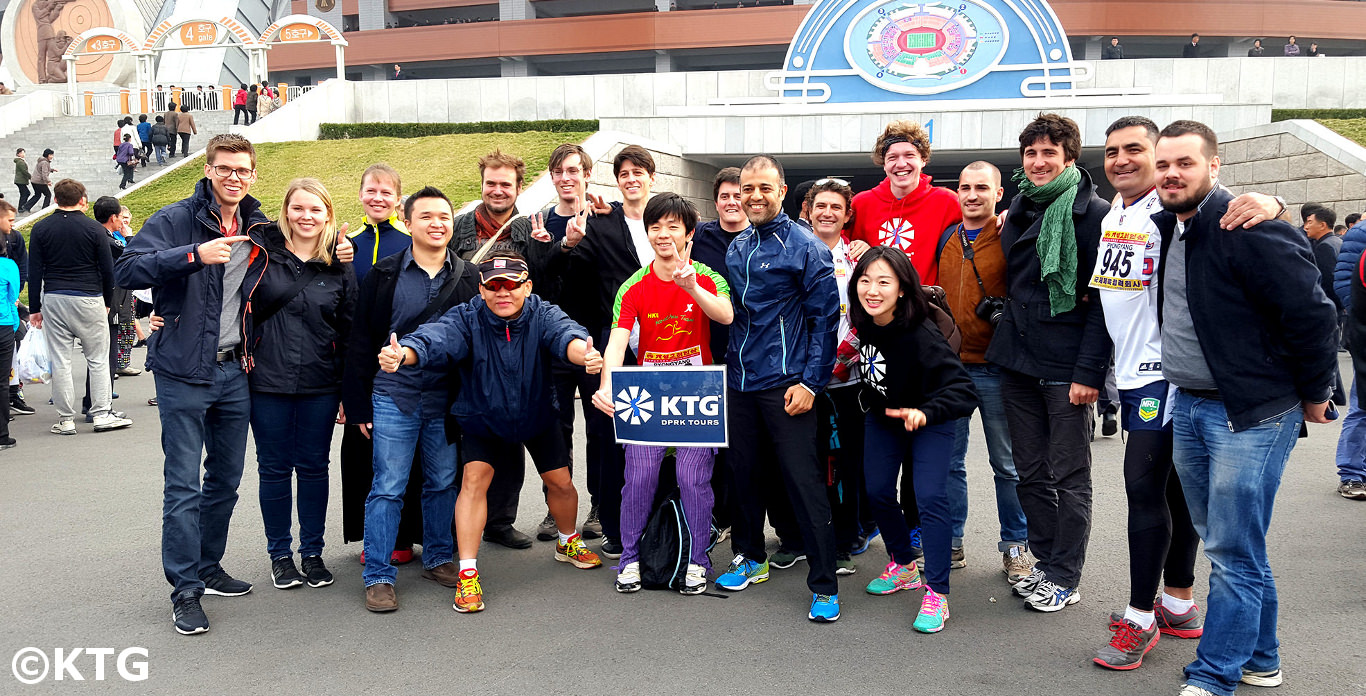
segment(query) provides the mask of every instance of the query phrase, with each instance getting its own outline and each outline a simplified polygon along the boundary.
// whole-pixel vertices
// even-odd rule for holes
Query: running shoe
[[[901,590],[913,590],[923,587],[923,582],[917,566],[915,562],[905,565],[901,565],[891,560],[880,575],[867,585],[866,590],[869,594],[878,595],[888,595]]]
[[[1146,630],[1119,614],[1112,615],[1109,629],[1113,634],[1108,644],[1100,649],[1093,661],[1096,665],[1109,669],[1124,671],[1135,669],[1141,666],[1144,657],[1157,643],[1160,637],[1157,621]]]
[[[614,560],[619,559],[623,552],[624,548],[620,541],[604,536],[600,545],[601,555]]]
[[[452,609],[460,613],[469,613],[482,611],[485,607],[482,597],[482,590],[477,569],[472,568],[460,571]]]
[[[1283,682],[1283,675],[1282,670],[1278,669],[1267,671],[1252,671],[1244,669],[1240,680],[1243,684],[1260,687],[1279,687]]]
[[[598,556],[587,548],[584,544],[580,534],[573,534],[565,544],[557,543],[554,558],[558,561],[572,563],[576,568],[585,569],[600,567],[602,563]]]
[[[808,619],[814,622],[827,623],[837,621],[840,616],[840,607],[838,595],[813,594],[813,600],[808,615]]]
[[[796,552],[780,547],[779,550],[770,556],[769,562],[772,567],[780,569],[786,569],[791,567],[800,561],[808,559],[805,553]]]
[[[1013,584],[1012,591],[1015,595],[1023,598],[1027,598],[1033,595],[1039,584],[1044,581],[1046,577],[1043,571],[1039,569],[1035,566],[1030,569],[1029,573],[1025,578]]]
[[[327,569],[320,556],[307,556],[302,558],[301,565],[303,575],[307,578],[308,587],[317,588],[332,584],[334,580],[332,573]]]
[[[1002,555],[1002,572],[1006,575],[1008,583],[1013,585],[1028,577],[1033,569],[1033,562],[1024,546],[1020,545],[1012,545]]]
[[[632,593],[641,590],[641,581],[638,562],[633,562],[626,565],[619,570],[615,582],[615,588],[618,593]]]
[[[861,536],[857,536],[854,542],[853,547],[850,551],[851,555],[859,555],[865,552],[869,545],[870,537]]]
[[[1064,587],[1045,579],[1039,583],[1035,591],[1025,602],[1027,606],[1038,611],[1050,613],[1059,611],[1067,606],[1077,603],[1080,599],[1079,589]]]
[[[946,621],[950,616],[947,597],[936,592],[932,589],[927,589],[923,599],[921,608],[913,624],[914,630],[923,633],[936,633],[942,630]]]
[[[911,551],[918,561],[924,557],[922,535],[921,527],[917,526],[911,530],[910,535]]]
[[[599,507],[596,505],[591,505],[588,516],[581,527],[581,533],[585,539],[591,540],[602,537],[602,525],[599,516]]]
[[[1348,499],[1362,500],[1366,500],[1366,482],[1358,480],[1342,481],[1338,487],[1338,491],[1341,496]]]
[[[718,577],[715,583],[717,587],[732,591],[740,591],[752,584],[762,583],[769,579],[769,564],[767,560],[761,563],[747,558],[742,554],[738,554],[732,561],[728,568],[727,572]]]
[[[836,560],[836,575],[851,575],[856,573],[857,568],[849,553],[838,553]]]
[[[951,556],[950,569],[960,569],[966,567],[965,551],[963,547],[951,547]]]
[[[303,576],[299,572],[291,556],[283,556],[272,561],[272,579],[274,587],[278,589],[289,589],[303,585],[305,581]]]
[[[1217,696],[1216,694],[1203,688],[1189,684],[1184,684],[1177,696]]]
[[[556,539],[558,534],[557,524],[552,514],[547,512],[545,518],[538,526],[536,536],[537,540],[542,541],[550,541]]]
[[[695,595],[703,593],[706,589],[707,583],[707,571],[705,567],[697,564],[689,564],[686,574],[683,587],[679,589],[680,594],[689,595]]]
[[[1203,615],[1198,605],[1192,605],[1191,609],[1182,614],[1177,614],[1165,608],[1162,604],[1160,595],[1154,606],[1157,625],[1161,633],[1178,638],[1187,639],[1201,638],[1203,631]]]

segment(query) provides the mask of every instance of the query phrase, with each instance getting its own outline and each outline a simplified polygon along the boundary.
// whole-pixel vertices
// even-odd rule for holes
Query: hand
[[[341,424],[345,425],[346,421],[344,409],[344,404],[339,404],[338,414],[337,414],[335,422],[337,424]]]
[[[198,246],[197,251],[200,261],[206,265],[214,265],[225,264],[231,259],[232,245],[250,240],[250,236],[239,236],[222,237],[206,242]]]
[[[604,387],[593,393],[592,402],[594,406],[604,413],[610,416],[615,416],[615,404],[608,388]]]
[[[914,431],[927,424],[927,419],[923,412],[917,409],[910,408],[894,409],[885,409],[885,414],[887,417],[904,421],[904,426],[907,431]]]
[[[1330,401],[1325,401],[1317,404],[1306,402],[1302,403],[1304,418],[1306,422],[1322,424],[1333,422],[1325,415]]]
[[[1232,230],[1240,226],[1246,229],[1263,222],[1275,219],[1281,208],[1280,204],[1273,197],[1255,193],[1247,193],[1239,196],[1231,201],[1225,214],[1220,220],[1221,229]]]
[[[43,318],[41,312],[32,312],[30,315],[30,325],[36,329],[42,329]]]
[[[607,215],[611,213],[612,209],[610,203],[605,198],[589,193],[585,193],[589,204],[588,206],[591,210],[592,214],[597,215]]]
[[[530,216],[531,228],[532,226],[531,238],[543,243],[549,243],[553,241],[553,237],[546,229],[544,223],[544,213],[538,213]]]
[[[1099,393],[1098,389],[1090,387],[1075,382],[1071,384],[1069,392],[1069,400],[1072,405],[1082,405],[1095,403],[1098,399]]]
[[[347,236],[347,232],[349,227],[349,223],[343,223],[337,231],[337,243],[335,247],[335,254],[337,262],[346,263],[351,263],[354,259],[355,248]]]
[[[367,439],[371,439],[371,434],[373,431],[373,423],[366,423],[362,424],[357,424],[359,430]]]
[[[150,330],[154,332],[162,328],[165,322],[163,317],[154,313],[149,315],[149,324]]]
[[[395,373],[404,362],[405,354],[405,349],[397,343],[396,334],[391,333],[391,340],[389,344],[384,346],[381,350],[378,357],[379,364],[382,370],[388,373]]]
[[[692,293],[697,287],[696,271],[690,262],[690,254],[693,242],[689,239],[680,255],[675,243],[674,248],[679,260],[679,264],[672,273],[672,279],[675,285],[686,292]]]
[[[788,416],[795,416],[800,415],[808,411],[812,408],[814,401],[814,395],[800,384],[796,384],[789,387],[785,392],[784,401],[785,405],[784,409]]]
[[[600,373],[603,367],[603,359],[601,353],[592,347],[592,337],[586,338],[586,345],[584,357],[584,366],[587,374],[593,375]]]
[[[848,245],[848,255],[852,260],[857,261],[866,252],[870,249],[870,245],[861,240],[856,240]]]
[[[575,246],[582,240],[586,233],[586,222],[588,214],[588,210],[586,208],[577,212],[568,219],[566,226],[566,234],[563,243],[564,246],[571,248]]]

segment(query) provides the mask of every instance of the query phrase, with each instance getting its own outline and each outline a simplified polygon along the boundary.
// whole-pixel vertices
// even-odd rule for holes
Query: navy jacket
[[[555,305],[545,302],[533,294],[528,297],[520,315],[510,321],[497,317],[480,297],[448,310],[440,319],[423,325],[400,340],[400,344],[415,349],[420,367],[431,369],[456,364],[461,385],[451,410],[463,433],[521,443],[558,424],[558,409],[551,376],[552,361],[566,363],[567,346],[574,339],[588,339],[588,333]]]
[[[692,260],[702,263],[720,274],[729,284],[731,280],[725,260],[730,243],[743,232],[732,235],[721,228],[719,221],[713,220],[700,223],[696,226],[691,254]],[[710,349],[714,362],[724,365],[730,330],[729,325],[712,322],[710,328]]]
[[[197,255],[197,246],[222,236],[219,213],[208,178],[199,181],[190,197],[164,207],[149,217],[115,264],[115,285],[131,290],[154,288],[154,312],[164,318],[165,326],[150,336],[148,366],[162,376],[196,384],[211,384],[215,370],[223,287],[224,265],[204,265]],[[251,235],[255,256],[263,247],[262,228],[270,222],[261,211],[259,201],[248,195],[239,203],[239,215],[243,223],[237,234]]]
[[[1186,223],[1185,234],[1176,243],[1186,243],[1187,298],[1199,342],[1226,408],[1232,431],[1243,431],[1299,407],[1302,401],[1318,403],[1331,397],[1337,366],[1337,312],[1323,292],[1307,237],[1293,226],[1279,221],[1263,222],[1249,229],[1223,230],[1218,224],[1234,194],[1218,186]],[[1153,216],[1164,240],[1175,234],[1176,215],[1164,211]],[[1165,275],[1165,255],[1158,274]],[[1163,278],[1159,288],[1169,287]]]
[[[728,386],[746,393],[800,383],[818,394],[831,379],[837,343],[836,329],[839,321],[839,300],[830,248],[781,212],[772,221],[743,231],[730,245],[726,257],[728,281],[731,286],[735,312],[727,349]]]
[[[1001,244],[1006,256],[1007,300],[1002,317],[985,355],[988,362],[1039,379],[1080,384],[1096,388],[1103,387],[1111,356],[1112,344],[1104,322],[1098,291],[1088,286],[1099,247],[1102,221],[1111,206],[1095,194],[1095,187],[1087,170],[1079,168],[1082,175],[1072,212],[1078,250],[1075,308],[1056,316],[1052,315],[1047,285],[1041,280],[1041,265],[1036,245],[1046,207],[1037,205],[1021,194],[1012,201],[1001,236]]]
[[[1352,302],[1352,284],[1358,262],[1366,248],[1366,220],[1363,220],[1347,231],[1342,238],[1342,245],[1338,255],[1334,275],[1333,287],[1336,295],[1345,311],[1350,310]]]

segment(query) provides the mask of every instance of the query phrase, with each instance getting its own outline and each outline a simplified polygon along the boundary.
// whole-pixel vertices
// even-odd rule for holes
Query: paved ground
[[[123,684],[110,657],[104,682],[95,685],[95,659],[82,654],[73,663],[86,682],[52,681],[28,687],[0,672],[0,693],[391,693],[435,690],[493,694],[590,693],[863,693],[920,691],[927,694],[1175,694],[1196,643],[1164,638],[1136,672],[1112,673],[1092,666],[1089,659],[1106,638],[1106,615],[1127,601],[1120,440],[1108,437],[1095,442],[1095,519],[1081,603],[1053,616],[1027,611],[1008,593],[994,548],[994,500],[983,445],[975,441],[970,462],[969,566],[953,573],[952,617],[944,633],[925,637],[910,630],[919,593],[874,598],[861,590],[886,558],[879,542],[859,558],[859,574],[843,580],[844,617],[834,625],[814,625],[805,620],[804,566],[773,573],[773,580],[722,600],[649,591],[624,597],[612,591],[610,569],[583,571],[553,561],[545,542],[528,551],[486,548],[481,564],[489,610],[462,616],[450,610],[451,591],[419,578],[417,563],[399,569],[400,612],[376,616],[363,610],[358,544],[340,544],[339,483],[335,480],[326,559],[340,580],[330,588],[278,591],[270,586],[252,464],[248,465],[224,566],[258,586],[245,598],[208,597],[203,601],[214,628],[205,636],[181,637],[170,626],[169,590],[159,566],[161,459],[151,376],[118,380],[119,405],[137,421],[126,431],[61,438],[46,433],[54,419],[44,386],[28,387],[29,401],[41,410],[12,424],[20,446],[0,454],[0,526],[10,598],[4,602],[0,657],[30,646],[52,655],[55,649],[145,647],[148,679]],[[1281,593],[1281,636],[1287,682],[1276,694],[1366,694],[1365,568],[1360,545],[1366,505],[1337,497],[1333,457],[1338,427],[1316,426],[1293,452],[1269,542]],[[529,479],[518,526],[529,530],[544,513],[537,486]],[[1196,596],[1203,600],[1208,567],[1202,557]],[[716,551],[715,562],[724,566],[730,552]]]

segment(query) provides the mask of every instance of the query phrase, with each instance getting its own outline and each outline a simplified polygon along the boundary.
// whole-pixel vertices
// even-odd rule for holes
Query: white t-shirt
[[[644,224],[643,219],[634,219],[623,216],[642,267],[652,262],[655,256],[653,246],[650,241]]]
[[[1131,206],[1124,206],[1122,200],[1114,204],[1102,222],[1102,233],[1096,265],[1089,286],[1099,289],[1106,326],[1115,346],[1115,371],[1117,387],[1122,390],[1135,389],[1162,379],[1161,332],[1158,307],[1158,273],[1161,249],[1161,234],[1150,216],[1162,210],[1157,191],[1153,189]]]

